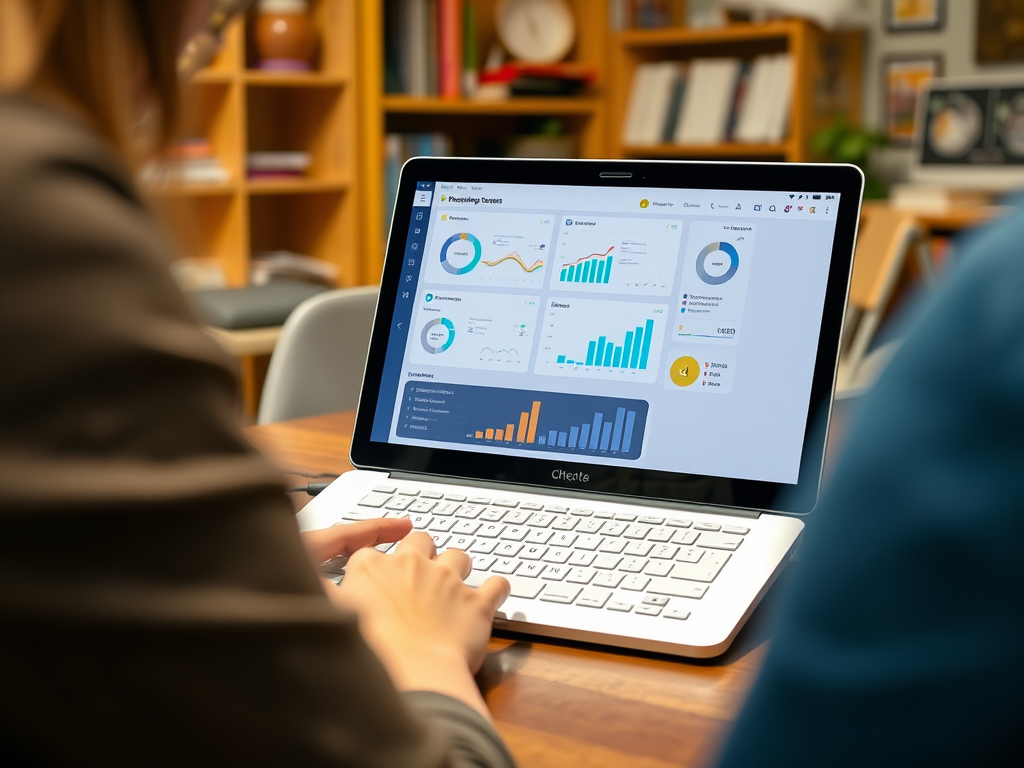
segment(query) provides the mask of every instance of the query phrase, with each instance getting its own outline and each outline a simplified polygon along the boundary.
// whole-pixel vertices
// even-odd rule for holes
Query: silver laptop
[[[433,537],[438,549],[461,548],[473,557],[472,586],[497,573],[509,578],[513,593],[493,620],[497,629],[696,657],[723,653],[792,555],[817,497],[862,191],[862,174],[853,166],[693,162],[416,159],[403,166],[350,456],[356,470],[342,476],[301,511],[304,530],[378,516],[407,516]],[[343,559],[322,566],[338,581],[344,577]]]

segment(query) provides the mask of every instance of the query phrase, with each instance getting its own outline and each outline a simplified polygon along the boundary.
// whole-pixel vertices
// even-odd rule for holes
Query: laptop
[[[862,174],[854,166],[659,161],[415,159],[403,166],[350,454],[355,471],[342,475],[299,513],[303,530],[379,516],[407,516],[432,536],[438,549],[461,548],[472,556],[471,586],[499,573],[509,579],[513,593],[494,618],[495,629],[694,657],[721,655],[793,554],[818,493],[863,184]],[[344,577],[343,558],[321,567],[337,581]]]

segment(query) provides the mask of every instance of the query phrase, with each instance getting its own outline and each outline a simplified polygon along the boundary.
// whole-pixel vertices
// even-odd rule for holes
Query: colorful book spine
[[[438,0],[439,17],[438,36],[439,62],[439,88],[441,97],[447,99],[456,99],[461,96],[462,88],[461,82],[463,65],[462,14],[462,0]]]

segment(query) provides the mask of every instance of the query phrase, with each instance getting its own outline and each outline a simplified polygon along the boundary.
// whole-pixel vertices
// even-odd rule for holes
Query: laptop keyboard
[[[705,596],[750,531],[748,527],[690,520],[651,513],[647,514],[536,503],[509,496],[489,497],[445,493],[408,486],[379,485],[359,501],[356,509],[342,513],[343,523],[378,517],[410,517],[415,528],[432,536],[438,553],[452,547],[466,551],[472,558],[472,571],[465,581],[475,587],[494,574],[509,579],[513,597],[684,621],[691,616],[690,606]],[[344,577],[345,558],[334,558],[321,565],[321,571],[338,584]],[[381,544],[376,549],[388,553],[396,544]]]

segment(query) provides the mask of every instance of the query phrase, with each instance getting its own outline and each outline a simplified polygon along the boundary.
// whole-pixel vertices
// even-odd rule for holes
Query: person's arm
[[[962,267],[940,290],[862,407],[828,490],[809,522],[809,532],[765,665],[721,759],[721,768],[753,768],[757,766],[1002,765],[1024,753],[1019,724],[1024,720],[1021,588],[1024,583],[1024,264],[1024,213],[978,237],[961,255]]]
[[[236,379],[219,347],[201,331],[168,274],[171,253],[102,148],[81,132],[59,128],[52,120],[0,115],[6,147],[0,147],[0,551],[0,739],[41,763],[199,765],[504,766],[512,762],[490,725],[463,702],[401,695],[358,631],[356,618],[332,606],[308,560],[279,477],[244,441],[237,421]]]

